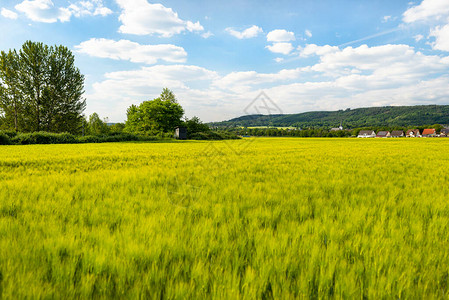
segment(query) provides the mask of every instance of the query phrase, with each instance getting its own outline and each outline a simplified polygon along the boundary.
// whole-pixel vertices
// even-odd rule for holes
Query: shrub
[[[33,133],[27,133],[19,134],[13,138],[12,137],[12,142],[16,144],[26,145],[31,144],[62,144],[75,143],[77,142],[76,137],[68,133],[64,133],[56,134],[58,133],[38,132]]]
[[[8,135],[2,132],[0,132],[0,145],[7,145],[11,144],[11,143],[10,139]]]
[[[218,132],[210,131],[208,132],[198,132],[190,135],[190,138],[194,140],[215,140],[234,139],[240,139],[240,137],[239,137],[233,133],[227,132]]]
[[[16,137],[18,133],[16,131],[10,130],[3,130],[0,132],[8,136],[10,139],[15,137],[15,135]]]
[[[136,135],[127,133],[122,133],[120,134],[106,135],[100,136],[102,135],[94,136],[96,135],[82,136],[77,138],[78,143],[102,143],[113,142],[136,141],[153,141],[159,139],[158,137],[153,137]]]

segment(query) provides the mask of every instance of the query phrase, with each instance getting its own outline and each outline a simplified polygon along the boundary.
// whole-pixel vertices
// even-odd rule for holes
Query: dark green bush
[[[18,133],[16,131],[10,130],[4,130],[0,131],[0,132],[8,136],[10,139],[15,137]]]
[[[154,137],[142,136],[126,133],[123,133],[119,134],[106,135],[100,136],[102,135],[96,136],[91,135],[89,136],[82,136],[77,138],[78,143],[99,143],[114,142],[135,141],[153,141],[158,139],[160,138]]]
[[[198,132],[190,135],[190,139],[197,140],[215,140],[234,139],[239,139],[241,138],[232,133],[228,132],[219,132],[210,131],[206,132]]]
[[[165,133],[158,136],[144,136],[127,133],[116,133],[105,135],[97,135],[79,136],[77,137],[68,133],[53,133],[45,132],[23,133],[15,134],[17,133],[10,131],[12,132],[0,132],[0,145],[11,144],[25,145],[36,144],[63,144],[86,143],[102,143],[115,142],[138,141],[150,141],[163,140],[168,138],[169,134]],[[191,135],[191,139],[198,140],[213,140],[234,139],[238,139],[239,137],[232,133],[226,132],[217,132],[210,131],[206,132],[199,132]]]
[[[77,142],[76,137],[68,133],[64,133],[56,134],[58,133],[38,132],[28,133],[19,134],[10,140],[15,144],[25,145],[32,144],[64,144],[75,143]]]
[[[11,144],[11,143],[10,139],[8,135],[2,132],[0,132],[0,145],[7,145]]]

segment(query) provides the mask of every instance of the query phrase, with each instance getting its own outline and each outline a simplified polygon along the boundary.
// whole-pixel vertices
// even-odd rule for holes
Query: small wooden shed
[[[174,135],[175,139],[183,139],[181,140],[187,139],[187,128],[185,127],[176,127],[175,129],[175,133]]]

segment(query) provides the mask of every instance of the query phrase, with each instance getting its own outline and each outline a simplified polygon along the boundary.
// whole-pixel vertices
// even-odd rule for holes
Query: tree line
[[[321,128],[305,128],[301,129],[295,128],[291,128],[287,129],[283,128],[259,128],[237,127],[231,127],[226,130],[230,131],[238,135],[275,137],[344,137],[357,136],[361,130],[372,130],[376,132],[381,131],[389,131],[400,130],[405,133],[409,129],[417,129],[421,132],[426,128],[434,128],[438,134],[445,127],[439,124],[433,124],[435,125],[413,126],[404,127],[402,126],[378,126],[362,127],[350,129],[333,131]]]

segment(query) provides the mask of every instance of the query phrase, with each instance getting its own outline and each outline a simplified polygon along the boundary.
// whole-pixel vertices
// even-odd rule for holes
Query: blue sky
[[[68,46],[76,56],[76,65],[86,77],[85,85],[87,104],[86,115],[96,112],[114,122],[125,121],[127,106],[157,97],[165,86],[172,89],[189,117],[198,116],[204,121],[219,121],[243,115],[246,107],[263,91],[275,102],[280,112],[285,113],[392,105],[449,104],[449,4],[448,0],[390,1],[339,0],[327,1],[258,1],[254,0],[200,1],[96,0],[0,0],[0,50],[18,49],[27,40]]]

